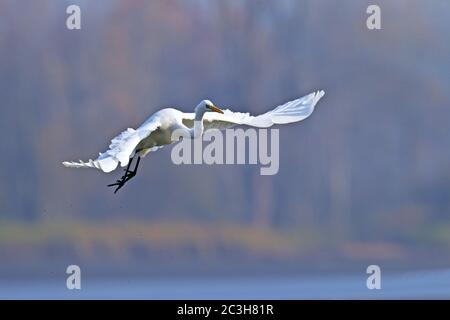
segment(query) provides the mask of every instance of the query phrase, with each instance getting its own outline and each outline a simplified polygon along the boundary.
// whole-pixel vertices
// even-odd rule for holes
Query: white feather
[[[128,165],[130,157],[133,155],[134,150],[141,140],[148,136],[150,133],[158,127],[159,122],[155,120],[146,122],[145,127],[141,127],[137,130],[129,128],[112,139],[107,151],[99,154],[99,157],[95,160],[89,159],[86,163],[79,159],[79,162],[74,162],[66,161],[62,163],[65,167],[76,168],[94,168],[102,170],[104,172],[110,172],[116,169],[119,164],[123,167]]]
[[[263,128],[269,127],[275,124],[283,124],[301,121],[310,116],[313,112],[316,104],[324,95],[324,91],[318,91],[300,98],[286,103],[277,107],[276,108],[258,116],[253,116],[247,113],[234,112],[230,110],[224,110],[224,114],[216,113],[207,113],[204,117],[204,124],[205,130],[214,128],[219,129],[223,129],[232,127],[236,125],[245,125]],[[189,120],[193,120],[196,114],[192,113],[185,113],[185,119]]]

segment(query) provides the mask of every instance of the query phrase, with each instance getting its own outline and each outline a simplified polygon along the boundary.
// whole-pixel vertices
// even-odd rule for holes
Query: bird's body
[[[149,135],[139,142],[135,150],[139,152],[144,156],[150,149],[157,147],[161,147],[177,141],[172,140],[172,135],[175,130],[179,130],[185,127],[180,119],[182,120],[183,112],[173,108],[166,108],[156,112],[142,125],[137,130],[146,130],[147,126],[152,127],[154,123],[160,124],[156,130],[152,131]]]
[[[95,160],[72,162],[63,162],[63,166],[75,168],[96,168],[106,172],[110,172],[116,169],[119,164],[123,167],[127,166],[125,175],[113,185],[118,185],[117,190],[136,174],[140,159],[150,152],[169,144],[178,142],[181,137],[200,137],[206,129],[224,129],[239,125],[244,125],[263,128],[269,127],[275,124],[282,124],[300,121],[308,117],[313,111],[316,104],[324,94],[322,90],[278,106],[272,110],[258,116],[252,116],[246,113],[233,112],[229,110],[222,111],[208,100],[203,100],[195,109],[195,113],[185,113],[173,108],[161,109],[148,118],[143,124],[136,129],[127,129],[112,140],[108,150],[104,153],[100,153],[99,157]],[[138,155],[138,161],[134,171],[129,170],[131,160]]]

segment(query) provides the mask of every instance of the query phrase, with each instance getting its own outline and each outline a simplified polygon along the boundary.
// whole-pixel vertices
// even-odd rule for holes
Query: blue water
[[[125,279],[82,279],[81,290],[67,290],[64,278],[60,282],[36,281],[0,281],[0,299],[363,299],[430,298],[446,299],[450,298],[450,270],[415,272],[399,274],[382,275],[380,290],[369,290],[366,286],[367,274],[362,274],[358,276],[320,276],[245,278],[223,279],[150,279],[137,278]]]

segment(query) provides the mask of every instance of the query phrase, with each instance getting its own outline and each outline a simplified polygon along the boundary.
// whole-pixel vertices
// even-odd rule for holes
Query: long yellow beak
[[[209,107],[212,111],[223,114],[224,112],[219,108],[213,105]]]

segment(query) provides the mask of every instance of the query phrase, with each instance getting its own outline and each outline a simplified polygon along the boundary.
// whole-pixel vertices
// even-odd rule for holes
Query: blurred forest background
[[[365,268],[368,262],[400,269],[450,266],[450,41],[450,2],[410,0],[377,1],[382,10],[382,30],[372,32],[366,28],[366,9],[373,1],[346,0],[282,1],[208,1],[204,0],[100,1],[0,0],[0,149],[0,276],[62,273],[68,264],[78,264],[91,272],[110,273],[254,272],[339,271]],[[280,127],[280,170],[276,176],[259,176],[259,166],[175,166],[170,160],[170,147],[148,155],[142,164],[139,175],[115,196],[105,185],[117,180],[119,173],[105,174],[92,170],[70,170],[63,167],[60,161],[92,158],[107,148],[110,139],[127,127],[136,127],[157,109],[174,106],[190,113],[200,100],[208,97],[218,105],[256,114],[320,88],[327,92],[312,116],[302,123]],[[82,9],[82,30],[72,32],[66,28],[66,6],[77,3]]]

